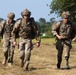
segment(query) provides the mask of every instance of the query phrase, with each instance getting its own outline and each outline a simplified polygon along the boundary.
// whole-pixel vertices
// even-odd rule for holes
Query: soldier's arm
[[[4,19],[2,22],[1,20],[0,27],[0,32],[1,34],[4,27],[5,23]]]
[[[15,42],[16,40],[16,36],[17,34],[16,33],[18,29],[20,24],[20,20],[18,20],[15,24],[12,31],[12,37]]]
[[[36,37],[35,38],[37,41],[38,42],[40,43],[41,41],[40,34],[37,24],[36,26],[36,22],[34,25],[34,29],[36,33]]]
[[[60,22],[55,23],[52,27],[52,31],[53,35],[57,37],[57,39],[61,39],[60,40],[64,37],[59,35],[59,34]]]
[[[76,42],[76,29],[75,25],[72,25],[74,33],[75,33],[75,36],[72,40],[72,42]]]
[[[35,23],[35,27],[36,37],[35,37],[37,41],[36,46],[37,47],[41,46],[40,45],[41,40],[40,35],[40,33],[38,29],[38,27]]]
[[[60,25],[60,22],[57,22],[53,24],[52,27],[52,33],[54,36],[58,36],[57,28],[58,29]]]

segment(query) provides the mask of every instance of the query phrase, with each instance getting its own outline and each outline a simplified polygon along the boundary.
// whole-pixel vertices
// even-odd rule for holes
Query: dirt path
[[[56,50],[54,45],[42,45],[38,48],[34,48],[32,51],[30,63],[29,67],[29,71],[25,72],[22,70],[23,69],[19,67],[19,61],[18,52],[19,51],[15,50],[14,61],[13,67],[8,67],[6,64],[5,66],[1,64],[3,57],[3,52],[1,48],[0,51],[0,75],[76,75],[76,53],[75,48],[76,50],[76,45],[72,47],[74,48],[71,50],[71,55],[69,63],[71,68],[70,70],[66,70],[65,68],[65,64],[64,53],[63,56],[63,60],[61,65],[61,69],[62,68],[64,69],[58,70],[56,68],[56,63],[57,59],[56,58],[57,50]]]

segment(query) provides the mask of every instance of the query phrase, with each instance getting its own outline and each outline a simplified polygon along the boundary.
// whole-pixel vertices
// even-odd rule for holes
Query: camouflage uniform
[[[56,47],[57,51],[58,49],[57,60],[58,58],[57,68],[60,68],[61,60],[62,62],[62,58],[63,48],[65,50],[65,54],[66,64],[66,69],[69,69],[70,68],[68,62],[68,60],[70,56],[70,50],[72,46],[71,47],[71,43],[72,39],[71,41],[71,35],[73,28],[72,29],[72,24],[69,19],[68,22],[66,24],[62,21],[60,22],[56,22],[52,27],[52,31],[53,35],[57,36],[56,35],[62,36],[62,38],[61,39],[57,38]],[[62,14],[62,18],[65,19],[70,17],[70,16],[69,12],[63,12]]]
[[[26,69],[27,71],[29,63],[31,54],[32,46],[32,41],[31,36],[32,26],[31,28],[32,25],[31,20],[28,20],[28,22],[25,21],[23,17],[22,19],[18,20],[17,21],[14,26],[13,33],[14,37],[16,33],[16,29],[17,31],[19,28],[19,33],[18,31],[19,37],[19,54],[21,61],[21,67],[23,67],[25,71]],[[33,23],[34,29],[37,35],[36,36],[37,42],[40,42],[40,38],[38,33],[39,33],[37,26],[35,23],[36,22]],[[26,9],[27,10],[25,10],[20,14],[23,16],[28,15],[30,18],[30,11]],[[16,40],[15,36],[14,39]]]
[[[12,20],[11,24],[10,22],[9,24],[9,19],[7,20],[3,20],[0,24],[0,32],[3,36],[3,45],[4,51],[3,49],[4,53],[4,59],[2,63],[2,64],[6,64],[7,59],[8,60],[8,64],[10,64],[10,66],[13,62],[14,51],[15,47],[14,47],[11,33],[12,32],[15,21],[16,20],[13,20],[15,16],[15,14],[11,12],[11,13],[8,14],[8,18],[11,18]]]

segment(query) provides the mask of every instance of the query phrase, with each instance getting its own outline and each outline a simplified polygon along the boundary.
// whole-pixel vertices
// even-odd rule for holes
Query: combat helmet
[[[71,16],[69,11],[63,11],[62,14],[62,18],[69,18]]]
[[[6,16],[9,18],[14,19],[15,15],[13,12],[11,12]]]
[[[21,14],[23,16],[30,16],[31,14],[31,12],[27,9],[26,9],[22,11]]]

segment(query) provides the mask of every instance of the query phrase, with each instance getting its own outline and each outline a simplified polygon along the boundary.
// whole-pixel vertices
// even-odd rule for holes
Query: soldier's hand
[[[56,35],[58,39],[62,39],[63,37],[57,34],[58,35]]]
[[[76,37],[72,39],[72,42],[76,42]]]
[[[36,45],[36,47],[39,47],[40,46],[40,42],[37,42]]]
[[[17,46],[17,42],[15,40],[13,44],[15,46]]]

